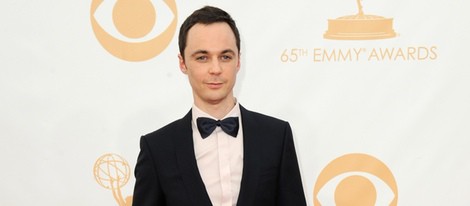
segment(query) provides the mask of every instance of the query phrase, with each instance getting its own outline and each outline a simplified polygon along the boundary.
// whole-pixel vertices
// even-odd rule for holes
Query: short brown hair
[[[229,14],[225,11],[219,8],[210,6],[207,6],[195,11],[188,17],[186,19],[183,23],[180,28],[179,39],[179,50],[184,60],[184,52],[186,45],[188,32],[194,25],[199,23],[207,25],[214,23],[223,22],[227,23],[230,27],[235,35],[238,52],[240,52],[240,35],[237,27],[236,26],[235,22]]]

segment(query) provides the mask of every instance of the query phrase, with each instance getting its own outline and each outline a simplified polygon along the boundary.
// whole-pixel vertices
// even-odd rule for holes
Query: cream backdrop
[[[177,61],[177,31],[167,40],[157,40],[163,51],[153,53],[144,60],[128,60],[112,55],[110,49],[125,57],[141,52],[138,47],[131,51],[125,47],[104,46],[92,24],[92,18],[110,36],[130,45],[152,40],[170,26],[173,19],[178,26],[192,11],[204,5],[220,6],[230,12],[240,27],[242,38],[242,67],[236,88],[236,97],[246,108],[288,120],[293,128],[308,205],[334,205],[334,199],[362,205],[402,205],[406,206],[437,205],[470,205],[470,125],[470,68],[469,59],[470,39],[470,17],[468,1],[406,0],[361,0],[364,14],[393,18],[393,34],[390,38],[371,40],[339,40],[324,38],[325,32],[330,29],[327,20],[358,13],[358,2],[353,0],[309,1],[294,0],[290,1],[175,1],[176,14],[171,10],[170,1],[151,0],[157,12],[155,28],[146,37],[133,39],[117,32],[111,18],[115,0],[37,1],[5,0],[0,8],[0,132],[0,152],[1,164],[0,205],[77,205],[125,205],[126,198],[132,195],[134,181],[133,172],[139,150],[139,137],[185,115],[193,103],[187,78],[179,71]],[[365,203],[376,198],[376,203]]]

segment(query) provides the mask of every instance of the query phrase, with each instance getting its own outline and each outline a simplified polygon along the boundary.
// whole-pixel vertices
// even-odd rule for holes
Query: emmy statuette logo
[[[114,198],[119,206],[132,206],[132,196],[129,196],[124,199],[121,190],[128,182],[131,172],[130,167],[128,163],[125,159],[120,156],[116,154],[105,154],[96,160],[93,171],[95,179],[99,185],[107,189],[111,190]]]
[[[397,206],[398,196],[398,188],[394,176],[388,167],[382,162],[376,158],[366,154],[354,153],[352,154],[347,154],[333,160],[322,170],[317,179],[314,188],[313,196],[314,202],[314,206],[328,205],[345,206],[369,206],[382,205]]]
[[[341,40],[368,40],[381,39],[392,38],[396,36],[396,34],[393,29],[393,18],[385,18],[380,16],[374,15],[368,15],[364,14],[363,9],[361,2],[363,0],[356,0],[358,8],[358,13],[354,15],[343,16],[336,19],[328,19],[328,30],[324,33],[324,38],[328,39]]]
[[[91,23],[95,36],[101,45],[110,53],[116,57],[128,61],[142,61],[150,59],[158,55],[165,50],[170,43],[175,33],[177,25],[177,9],[175,0],[163,0],[163,3],[154,4],[161,1],[151,0],[92,0],[90,15]],[[112,7],[112,13],[106,13],[100,16],[97,12],[100,7],[106,7]],[[164,25],[162,31],[157,32],[159,28],[155,26],[162,26],[161,22],[166,18],[172,18],[168,20],[168,26]],[[108,19],[108,21],[100,22],[100,17],[104,19]],[[170,10],[170,12],[164,13],[164,9]]]

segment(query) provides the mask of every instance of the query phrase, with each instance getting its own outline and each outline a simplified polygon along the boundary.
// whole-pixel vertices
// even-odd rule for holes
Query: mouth
[[[223,85],[223,83],[215,82],[209,82],[211,83],[206,83],[207,86],[211,89],[217,89],[222,87]]]

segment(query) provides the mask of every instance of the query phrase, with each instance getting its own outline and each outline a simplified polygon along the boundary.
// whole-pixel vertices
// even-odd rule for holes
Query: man
[[[306,205],[291,129],[287,122],[247,110],[239,104],[233,94],[233,89],[240,66],[240,39],[238,30],[232,18],[223,10],[213,7],[205,7],[196,11],[185,20],[181,27],[179,37],[179,65],[182,72],[187,75],[193,92],[194,105],[186,116],[152,133],[142,136],[140,144],[141,149],[135,170],[136,181],[133,202],[133,206],[302,206]]]

